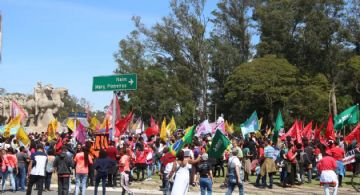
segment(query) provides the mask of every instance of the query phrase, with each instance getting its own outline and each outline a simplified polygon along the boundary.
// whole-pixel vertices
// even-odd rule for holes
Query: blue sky
[[[163,0],[0,0],[0,8],[3,18],[3,36],[2,59],[0,66],[0,88],[4,88],[9,92],[17,92],[32,94],[36,82],[40,81],[44,84],[52,83],[54,87],[65,87],[69,89],[69,93],[79,98],[84,97],[91,103],[93,110],[102,108],[109,103],[112,96],[111,92],[91,92],[92,76],[111,74],[116,67],[113,55],[118,50],[118,42],[129,34],[134,28],[131,17],[135,15],[141,16],[145,25],[150,26],[169,13],[169,0]],[[209,0],[206,7],[208,13],[216,7],[216,1]]]

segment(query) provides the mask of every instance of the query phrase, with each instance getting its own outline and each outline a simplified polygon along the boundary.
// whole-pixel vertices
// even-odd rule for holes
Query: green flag
[[[191,144],[192,142],[193,137],[195,132],[196,126],[194,125],[184,136],[182,139],[177,140],[174,144],[170,146],[170,151],[175,157],[179,151],[182,150],[186,143],[187,144]]]
[[[355,105],[347,109],[341,113],[335,116],[334,119],[334,129],[339,130],[339,129],[343,128],[344,125],[351,124],[355,124],[359,122],[359,105]]]
[[[284,129],[284,121],[283,121],[281,112],[279,111],[277,116],[276,121],[275,127],[274,134],[272,139],[273,143],[277,143],[279,132],[282,129]]]
[[[223,153],[226,149],[230,143],[229,139],[218,129],[217,129],[214,137],[213,138],[210,148],[208,152],[209,157],[213,157],[213,158],[217,159],[222,157]]]
[[[257,113],[255,110],[250,117],[251,118],[248,118],[243,124],[242,123],[240,127],[244,138],[248,133],[254,132],[260,129],[259,125],[258,116],[257,118]]]

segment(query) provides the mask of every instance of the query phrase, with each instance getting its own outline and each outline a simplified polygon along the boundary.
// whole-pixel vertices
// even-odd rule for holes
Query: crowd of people
[[[12,192],[25,191],[27,195],[31,195],[33,187],[37,190],[37,194],[41,195],[45,191],[52,191],[51,186],[53,174],[57,177],[57,190],[59,195],[66,195],[72,193],[85,195],[87,186],[94,186],[94,194],[97,195],[100,182],[104,195],[107,187],[117,187],[122,188],[122,194],[134,194],[129,187],[131,182],[150,180],[154,174],[158,174],[162,182],[161,189],[165,195],[183,195],[187,193],[190,186],[200,186],[201,195],[211,195],[215,177],[224,177],[221,188],[227,188],[227,195],[231,195],[236,187],[240,195],[244,194],[244,185],[249,184],[251,175],[256,175],[255,185],[261,189],[274,187],[274,174],[280,174],[279,184],[283,187],[290,187],[307,183],[311,183],[314,178],[319,179],[324,188],[325,194],[330,194],[329,190],[333,186],[333,194],[337,194],[338,187],[342,187],[342,182],[345,175],[345,167],[342,160],[345,156],[346,151],[353,150],[356,155],[356,161],[353,165],[353,170],[357,170],[360,159],[359,145],[355,142],[348,144],[344,143],[341,139],[331,140],[322,143],[318,140],[308,140],[304,136],[300,143],[289,136],[274,144],[268,135],[256,136],[255,133],[250,133],[245,137],[228,136],[231,143],[220,159],[211,158],[208,152],[212,141],[212,135],[194,136],[191,144],[185,144],[181,151],[174,154],[171,150],[171,145],[184,136],[185,132],[179,131],[167,140],[161,140],[157,135],[148,137],[144,134],[126,134],[117,139],[109,141],[107,137],[104,143],[99,145],[96,139],[96,135],[89,134],[85,144],[78,143],[70,133],[57,133],[56,139],[49,140],[46,133],[29,133],[31,143],[26,147],[17,142],[15,137],[6,138],[0,137],[1,191],[5,192],[9,180]],[[71,188],[73,179],[75,179],[75,188]]]

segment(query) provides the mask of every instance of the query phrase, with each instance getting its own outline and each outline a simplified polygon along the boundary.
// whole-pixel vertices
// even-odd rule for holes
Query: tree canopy
[[[213,119],[222,113],[231,120],[240,123],[255,110],[264,117],[267,124],[273,124],[277,111],[281,109],[286,121],[301,117],[321,122],[331,113],[335,114],[346,107],[359,102],[360,81],[359,68],[359,25],[360,27],[359,7],[354,0],[316,0],[312,1],[302,0],[273,0],[255,1],[233,0],[218,0],[217,7],[210,15],[205,13],[206,0],[170,0],[170,13],[152,26],[148,27],[144,25],[139,17],[133,16],[135,28],[126,38],[120,41],[115,57],[118,64],[117,73],[138,73],[138,91],[124,92],[121,97],[122,110],[133,110],[145,119],[154,116],[158,121],[165,117],[174,116],[181,127],[206,118]]]

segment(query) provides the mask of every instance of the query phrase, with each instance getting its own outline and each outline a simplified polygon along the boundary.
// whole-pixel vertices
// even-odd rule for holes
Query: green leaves
[[[251,62],[239,65],[229,78],[225,86],[227,91],[226,97],[226,101],[231,104],[241,104],[236,109],[235,107],[232,118],[233,120],[240,119],[236,116],[244,116],[244,111],[253,110],[257,107],[262,107],[261,111],[265,111],[268,113],[275,111],[273,109],[276,104],[284,106],[287,99],[291,94],[296,83],[296,76],[298,72],[297,68],[289,63],[284,59],[278,58],[274,56],[266,56],[263,58],[257,58]]]

